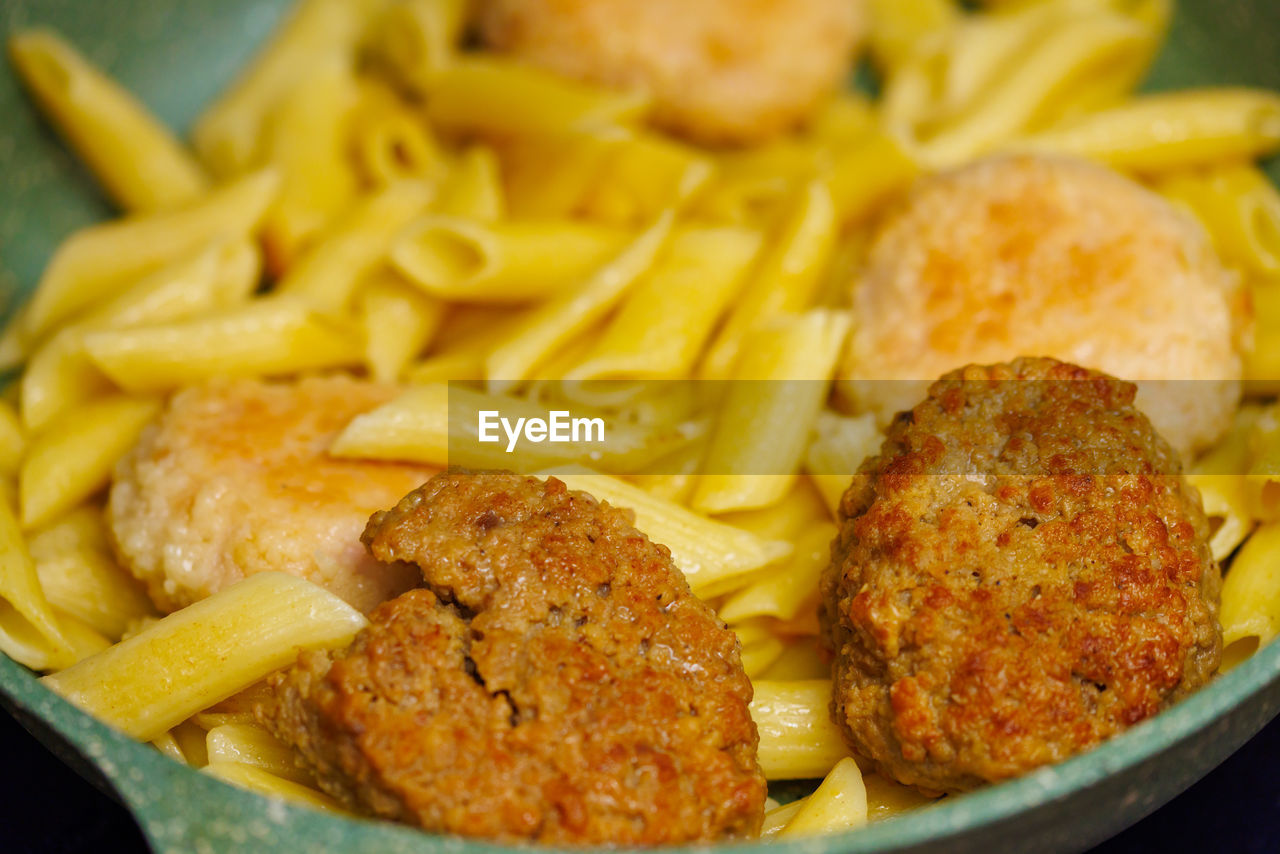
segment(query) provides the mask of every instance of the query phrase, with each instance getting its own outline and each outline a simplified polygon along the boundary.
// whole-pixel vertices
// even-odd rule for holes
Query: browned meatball
[[[549,843],[650,844],[755,835],[762,821],[765,783],[756,761],[757,733],[748,709],[753,691],[741,665],[736,638],[690,590],[665,549],[631,527],[630,515],[561,484],[508,474],[440,474],[370,522],[363,539],[378,560],[417,563],[429,589],[413,590],[379,608],[347,651],[302,654],[297,667],[277,680],[278,703],[261,711],[275,734],[294,746],[328,791],[354,807],[433,830],[505,840],[529,839]]]
[[[902,782],[937,791],[958,791],[1011,777],[1080,752],[1154,713],[1207,681],[1220,663],[1221,633],[1217,620],[1220,574],[1207,545],[1207,524],[1197,492],[1180,477],[1178,457],[1133,404],[1135,386],[1092,371],[1048,359],[1021,359],[1008,364],[960,369],[933,384],[925,401],[894,420],[879,455],[867,461],[841,500],[841,532],[822,582],[824,640],[834,655],[833,715],[854,750],[874,760],[882,772]]]
[[[645,91],[653,96],[653,120],[663,127],[704,143],[749,143],[763,140],[802,122],[822,99],[839,87],[850,68],[856,45],[864,29],[865,3],[860,0],[506,0],[483,0],[477,5],[481,31],[488,45],[557,72],[605,85]]]

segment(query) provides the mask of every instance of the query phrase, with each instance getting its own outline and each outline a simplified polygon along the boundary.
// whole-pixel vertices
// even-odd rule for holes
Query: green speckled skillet
[[[768,846],[771,854],[835,854],[839,852],[960,852],[1074,851],[1086,848],[1150,813],[1211,769],[1280,712],[1280,644],[1273,644],[1184,702],[1088,754],[1019,779],[843,835]],[[188,769],[88,717],[43,688],[28,671],[0,654],[0,702],[63,759],[131,808],[157,852],[279,851],[456,854],[486,854],[510,849],[424,834],[388,824],[338,818],[262,799]],[[170,123],[183,128],[228,80],[282,13],[286,0],[5,0],[0,6],[0,34],[31,24],[52,24],[129,86]],[[109,210],[75,162],[38,121],[5,65],[0,71],[0,285],[7,307],[29,291],[57,242],[72,229],[108,215]],[[1182,0],[1172,36],[1154,71],[1151,89],[1208,84],[1258,84],[1280,89],[1280,4],[1270,0]]]

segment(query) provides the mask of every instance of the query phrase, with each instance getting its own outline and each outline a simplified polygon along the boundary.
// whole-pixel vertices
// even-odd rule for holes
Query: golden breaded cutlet
[[[352,417],[384,403],[397,394],[397,388],[342,376],[306,378],[293,383],[252,380],[222,380],[180,391],[115,470],[107,508],[109,525],[121,562],[143,581],[158,607],[167,612],[197,601],[252,573],[274,570],[309,578],[365,612],[414,585],[417,574],[408,568],[382,565],[368,556],[358,538],[370,513],[390,505],[435,473],[426,467],[329,457],[325,449]]]

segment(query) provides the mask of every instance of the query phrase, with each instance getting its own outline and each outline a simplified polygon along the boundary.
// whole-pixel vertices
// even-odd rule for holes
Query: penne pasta
[[[150,740],[199,711],[227,697],[294,660],[299,650],[343,645],[367,624],[363,616],[337,597],[303,579],[277,572],[258,573],[164,618],[100,654],[41,680],[50,688],[85,711],[140,740]]]
[[[174,136],[140,101],[92,65],[60,37],[45,30],[21,31],[9,38],[9,56],[16,71],[45,114],[93,173],[113,201],[123,210],[141,212],[168,209],[193,202],[209,189],[209,179],[202,168]]]
[[[388,5],[373,24],[368,41],[371,55],[401,86],[419,93],[427,88],[431,75],[445,68],[455,60],[455,52],[467,18],[468,4],[465,0],[402,0]]]
[[[1252,391],[1261,394],[1273,394],[1280,391],[1280,278],[1256,282],[1250,289],[1255,331],[1253,336],[1254,346],[1245,351],[1244,358],[1244,377]]]
[[[1255,524],[1251,517],[1245,479],[1236,474],[1189,474],[1188,479],[1200,492],[1205,513],[1213,530],[1209,544],[1215,560],[1223,563],[1249,535]]]
[[[875,773],[867,773],[862,776],[868,804],[868,820],[872,822],[881,820],[934,803],[936,799],[924,795],[914,788],[900,784]]]
[[[578,469],[553,473],[571,489],[586,491],[597,499],[635,512],[636,527],[656,542],[666,546],[694,592],[700,595],[711,585],[746,576],[767,565],[786,558],[792,551],[791,544],[777,540],[765,540],[750,533],[696,514],[673,502],[617,478]]]
[[[369,412],[356,416],[330,446],[328,453],[340,457],[413,461],[442,466],[449,465],[450,387],[443,383],[429,383],[407,389],[393,400]]]
[[[717,611],[725,622],[734,623],[751,618],[766,616],[789,620],[797,616],[805,602],[816,594],[819,580],[830,559],[831,544],[838,532],[834,524],[820,523],[799,535],[791,560],[731,596]]]
[[[501,137],[511,135],[541,135],[591,130],[614,125],[634,122],[643,117],[648,105],[648,98],[640,94],[605,90],[565,78],[537,68],[510,60],[494,58],[462,59],[432,74],[426,82],[427,113],[432,123],[452,132],[479,133]]]
[[[811,182],[799,191],[793,206],[773,244],[766,250],[728,317],[704,356],[699,369],[699,376],[704,379],[725,379],[731,375],[745,336],[761,323],[780,314],[801,311],[809,307],[819,281],[820,272],[829,258],[836,239],[836,212],[830,191],[822,182]]]
[[[62,668],[74,663],[76,655],[72,642],[64,635],[62,625],[45,595],[16,517],[8,501],[0,501],[0,650],[23,665],[38,670]]]
[[[1280,562],[1276,559],[1280,550],[1280,523],[1270,522],[1259,527],[1244,543],[1224,578],[1219,616],[1223,631],[1223,670],[1239,663],[1261,645],[1270,642],[1280,631]]]
[[[370,16],[385,5],[384,0],[301,0],[279,26],[265,46],[229,89],[199,116],[192,130],[192,140],[197,153],[215,175],[225,177],[243,172],[257,162],[263,137],[263,125],[272,110],[317,68],[335,56],[351,56]]]
[[[766,778],[770,780],[806,779],[824,776],[842,759],[850,755],[838,729],[830,717],[831,682],[828,678],[808,681],[775,682],[755,680],[751,712],[760,736],[758,759]]]
[[[303,298],[323,311],[336,313],[346,309],[360,280],[382,263],[404,227],[427,207],[433,196],[431,188],[418,182],[404,181],[388,187],[374,195],[361,199],[326,229],[321,240],[304,253],[277,285],[278,292]]]
[[[476,303],[515,303],[547,299],[576,285],[619,252],[632,236],[625,231],[578,221],[503,221],[486,223],[460,217],[428,216],[415,221],[397,240],[389,257],[401,274],[435,298]]]
[[[159,402],[153,399],[116,395],[83,405],[66,413],[31,441],[19,474],[21,517],[24,529],[43,525],[69,510],[107,484],[112,469],[118,459],[133,445],[141,431],[159,411]]]
[[[311,71],[264,119],[262,143],[264,161],[271,164],[281,176],[280,191],[263,224],[262,237],[269,268],[278,275],[288,270],[305,247],[350,203],[356,192],[356,178],[348,158],[348,129],[356,102],[358,91],[351,58],[337,53]]]
[[[715,323],[736,292],[763,242],[757,231],[731,227],[688,227],[678,230],[655,265],[630,291],[617,313],[587,356],[565,375],[570,379],[628,378],[675,379],[688,375]],[[669,307],[678,300],[682,310],[673,313]]]
[[[1253,165],[1233,164],[1206,171],[1171,175],[1157,183],[1156,189],[1167,198],[1182,205],[1198,218],[1210,234],[1222,258],[1230,264],[1262,278],[1280,276],[1280,194],[1263,172]]]
[[[712,436],[702,478],[691,502],[694,509],[715,513],[766,506],[780,500],[792,484],[809,442],[810,432],[826,398],[834,368],[850,325],[848,315],[821,309],[782,320],[754,332],[746,338]]]
[[[498,160],[492,149],[482,145],[471,145],[457,158],[448,174],[441,182],[436,199],[432,206],[433,211],[449,216],[463,217],[482,222],[494,222],[505,214],[506,205]]]
[[[398,380],[412,359],[424,351],[443,321],[446,310],[445,304],[421,292],[404,281],[402,277],[391,269],[383,269],[372,274],[360,287],[358,299],[358,313],[363,326],[365,349],[365,363],[372,377],[379,382],[393,382]]]
[[[84,338],[85,350],[92,362],[119,387],[131,392],[160,391],[221,376],[267,376],[298,371],[360,364],[364,352],[359,336],[346,325],[323,317],[306,303],[284,297],[268,297],[232,309],[209,313],[199,318],[131,329],[90,332]]]
[[[16,475],[25,451],[26,439],[17,414],[12,406],[7,401],[0,401],[0,475]]]
[[[53,611],[62,634],[72,651],[71,665],[101,652],[110,646],[112,641],[88,623],[54,605]]]
[[[203,772],[230,784],[266,797],[275,798],[324,812],[346,814],[345,810],[334,800],[316,789],[278,776],[257,766],[236,762],[217,761],[203,767]]]
[[[904,190],[919,174],[920,168],[899,140],[885,133],[873,132],[841,149],[825,173],[825,179],[835,211],[835,219],[842,224],[857,223],[864,220],[895,194]]]
[[[132,623],[155,614],[155,610],[141,585],[112,559],[101,509],[87,504],[29,535],[28,547],[42,589],[53,606],[85,623],[111,641],[119,640]]]
[[[804,807],[805,798],[801,798],[790,803],[766,809],[759,836],[762,840],[775,838],[792,818]]]
[[[186,207],[177,210],[135,217],[93,226],[78,231],[61,244],[47,266],[22,318],[21,337],[26,346],[44,337],[58,323],[111,297],[127,284],[166,263],[207,246],[218,238],[233,239],[248,236],[257,226],[277,193],[279,178],[275,171],[267,170],[250,175],[214,191]]]
[[[261,726],[250,723],[228,723],[208,729],[206,740],[207,764],[227,762],[238,763],[259,768],[276,776],[304,785],[314,785],[314,777],[299,765],[292,749],[278,740]]]
[[[431,183],[439,182],[449,169],[446,153],[437,141],[420,113],[402,100],[390,87],[364,80],[360,101],[350,123],[352,147],[356,162],[367,184],[376,187],[384,187],[402,180],[413,180]]]
[[[779,839],[848,831],[866,824],[868,817],[868,798],[861,771],[854,760],[846,757],[836,764],[813,793],[805,799],[803,805],[791,818],[778,834]]]
[[[110,301],[85,315],[81,321],[63,326],[35,351],[28,362],[20,384],[20,402],[23,421],[29,430],[40,430],[67,409],[110,390],[110,385],[88,360],[84,347],[84,335],[95,330],[131,328],[140,325],[178,320],[212,309],[228,307],[246,299],[257,283],[259,271],[258,252],[250,241],[220,242],[174,261],[143,277]]]
[[[533,378],[542,364],[569,340],[595,323],[614,306],[639,277],[652,267],[670,236],[675,212],[669,211],[633,240],[624,250],[576,287],[540,306],[521,322],[514,332],[488,355],[485,361],[485,374],[491,391],[502,391],[523,380]]]
[[[820,654],[815,639],[811,637],[802,637],[788,642],[782,652],[767,669],[760,674],[759,678],[768,681],[796,681],[829,679],[831,674],[831,666]]]
[[[1115,168],[1146,173],[1158,173],[1235,159],[1255,158],[1280,150],[1280,96],[1260,90],[1240,89],[1201,89],[1139,96],[1120,106],[1074,119],[1010,144],[1017,149],[1071,154],[1099,160]]]

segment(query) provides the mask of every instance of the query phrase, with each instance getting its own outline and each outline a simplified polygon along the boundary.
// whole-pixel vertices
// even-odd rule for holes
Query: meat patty
[[[1135,386],[1092,371],[1048,359],[1020,359],[1008,364],[960,369],[935,382],[924,401],[893,421],[879,455],[866,462],[841,500],[841,530],[822,581],[824,642],[833,653],[833,716],[853,748],[894,779],[930,790],[959,791],[1014,776],[1087,749],[1156,712],[1208,681],[1221,660],[1221,632],[1217,619],[1221,577],[1207,544],[1207,524],[1197,491],[1181,477],[1178,457],[1134,406]]]
[[[167,612],[186,606],[258,571],[277,570],[308,578],[365,612],[417,583],[418,574],[410,568],[380,564],[368,555],[359,538],[370,513],[388,506],[435,473],[421,466],[339,459],[325,453],[330,443],[352,417],[386,402],[397,393],[397,388],[341,376],[307,378],[291,384],[244,380],[221,381],[180,391],[116,469],[107,508],[110,529],[121,562],[143,581],[157,606]]]
[[[482,35],[490,46],[568,76],[614,87],[647,91],[654,99],[653,120],[660,126],[705,143],[748,143],[762,140],[801,123],[823,97],[839,87],[850,68],[856,43],[865,29],[863,3],[858,0],[524,0],[481,0],[478,10]]]
[[[260,712],[274,733],[295,747],[325,789],[356,809],[438,831],[497,839],[556,843],[652,844],[755,835],[762,821],[765,783],[756,760],[757,732],[748,710],[753,691],[741,665],[737,639],[688,588],[667,551],[633,528],[630,515],[550,478],[545,482],[509,474],[441,473],[369,523],[363,539],[378,560],[415,564],[427,585],[380,607],[348,650],[302,654],[296,668],[276,679],[277,704]]]
[[[872,239],[867,266],[853,286],[854,324],[840,386],[857,407],[876,412],[884,420],[918,400],[928,381],[965,364],[1005,361],[1027,353],[1048,355],[1139,382],[1139,403],[1164,437],[1183,454],[1209,447],[1228,427],[1240,397],[1241,355],[1251,314],[1237,277],[1222,266],[1202,226],[1162,198],[1117,173],[1082,160],[1045,156],[1000,156],[922,180],[903,204],[882,221]],[[920,380],[919,384],[883,381]]]

